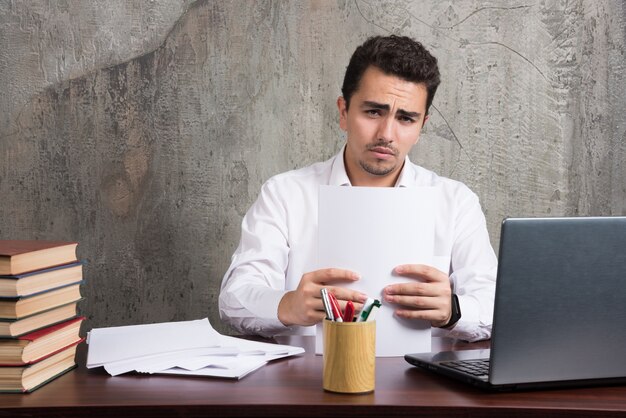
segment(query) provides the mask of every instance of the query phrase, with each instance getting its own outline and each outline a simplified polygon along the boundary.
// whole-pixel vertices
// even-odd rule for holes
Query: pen
[[[328,298],[329,296],[330,303],[334,317],[335,322],[343,322],[341,311],[339,304],[334,294],[330,293],[328,293]]]
[[[328,294],[328,292],[326,288],[322,288],[321,291],[322,300],[325,312],[326,312],[327,319],[334,321],[335,318],[333,312]]]

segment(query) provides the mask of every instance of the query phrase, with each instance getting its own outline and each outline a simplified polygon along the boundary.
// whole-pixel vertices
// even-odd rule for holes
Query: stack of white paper
[[[147,373],[181,374],[233,378],[241,378],[272,360],[284,357],[303,353],[304,349],[299,347],[258,342],[222,335],[213,329],[207,318],[200,320],[92,329],[87,336],[88,347],[87,368],[102,367],[113,376],[132,371]]]

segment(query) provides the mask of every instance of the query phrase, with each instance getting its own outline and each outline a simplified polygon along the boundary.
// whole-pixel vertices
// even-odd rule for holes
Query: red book
[[[76,345],[83,340],[79,335],[81,323],[86,318],[82,317],[78,317],[21,336],[14,339],[0,339],[0,366],[20,366],[28,364],[36,363],[61,351],[73,345]]]
[[[77,261],[76,252],[77,242],[32,240],[0,240],[0,275],[15,275]]]

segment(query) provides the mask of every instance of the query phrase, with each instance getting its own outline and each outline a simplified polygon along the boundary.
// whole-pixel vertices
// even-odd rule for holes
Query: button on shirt
[[[300,334],[315,335],[315,326],[286,326],[278,319],[277,312],[280,300],[287,291],[296,289],[303,274],[316,270],[317,243],[318,195],[320,185],[351,186],[343,161],[344,147],[339,154],[327,161],[274,176],[263,185],[259,197],[244,217],[240,242],[232,258],[232,262],[222,281],[219,303],[220,317],[240,333],[267,336]],[[407,157],[395,187],[431,186],[439,189],[435,223],[434,267],[449,274],[453,291],[458,295],[462,317],[451,329],[436,329],[434,335],[448,336],[473,341],[490,338],[494,299],[497,261],[487,233],[485,218],[476,195],[464,184],[441,176],[414,164]]]

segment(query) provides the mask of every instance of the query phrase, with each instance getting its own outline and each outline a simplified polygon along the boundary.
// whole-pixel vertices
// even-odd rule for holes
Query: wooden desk
[[[86,347],[82,343],[78,356],[79,368],[50,383],[30,395],[0,394],[0,417],[100,417],[104,416],[163,417],[241,417],[245,416],[298,417],[327,416],[391,417],[395,416],[530,417],[593,417],[597,416],[608,417],[626,416],[626,386],[605,387],[514,393],[487,393],[463,384],[412,367],[401,358],[377,358],[376,392],[365,395],[343,395],[324,392],[322,388],[322,358],[313,354],[314,342],[312,337],[286,337],[278,339],[280,343],[304,346],[308,352],[302,356],[278,360],[263,367],[239,381],[194,377],[147,375],[136,374],[110,377],[101,369],[88,370],[84,367]],[[449,340],[433,339],[433,348],[450,347],[456,349],[485,348],[488,343],[468,344]]]

